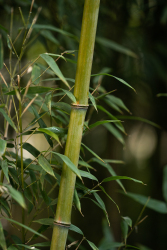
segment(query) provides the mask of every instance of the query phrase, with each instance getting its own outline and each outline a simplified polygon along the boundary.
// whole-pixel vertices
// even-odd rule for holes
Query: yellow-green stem
[[[88,102],[88,98],[90,78],[91,72],[95,38],[100,1],[101,0],[85,0],[80,41],[76,75],[75,81],[74,94],[76,98],[77,102],[74,106],[73,104],[71,113],[66,145],[65,150],[65,155],[73,162],[76,167],[78,166],[78,162],[83,129],[84,122],[86,113],[86,109]],[[64,250],[65,248],[69,227],[71,223],[71,214],[75,185],[76,175],[70,170],[66,164],[64,164],[63,167],[59,192],[58,201],[52,238],[51,245],[51,250]]]

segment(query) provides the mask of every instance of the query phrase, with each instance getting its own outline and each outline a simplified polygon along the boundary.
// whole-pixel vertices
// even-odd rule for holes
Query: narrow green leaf
[[[77,102],[75,97],[72,93],[72,92],[69,91],[61,88],[61,90],[74,102],[72,103],[76,103]]]
[[[3,67],[4,56],[3,53],[3,47],[2,38],[0,35],[0,71]]]
[[[32,154],[35,158],[39,156],[37,155],[40,155],[40,151],[38,150],[33,146],[29,143],[25,142],[23,145],[23,149],[27,150],[30,154]]]
[[[0,199],[0,203],[2,206],[3,207],[6,209],[6,212],[9,217],[11,216],[11,213],[9,205],[6,199],[1,196]]]
[[[114,180],[122,179],[126,179],[131,180],[138,183],[143,184],[145,184],[143,182],[133,178],[124,176],[113,176],[106,178],[101,182],[106,182]]]
[[[105,163],[104,163],[95,158],[92,158],[91,161],[95,162],[106,168],[112,176],[117,176],[115,172],[111,166],[109,165],[111,164]],[[117,181],[117,182],[124,191],[125,192],[126,192],[124,187],[120,180],[119,179],[115,181]]]
[[[81,162],[79,159],[78,165],[85,166],[83,167],[89,168],[95,170],[95,169],[86,162],[82,160]]]
[[[51,166],[47,160],[41,155],[38,157],[38,162],[39,164],[46,172],[54,177],[55,177],[53,170]]]
[[[61,143],[57,135],[58,134],[56,134],[49,130],[44,128],[38,128],[38,132],[39,131],[43,132],[47,134],[53,138],[61,145]]]
[[[23,244],[16,244],[19,246],[23,247],[27,249],[34,250],[39,250],[39,249],[34,247]]]
[[[3,185],[8,189],[9,193],[14,200],[20,204],[20,206],[22,206],[25,210],[26,206],[23,196],[22,195],[22,194],[11,186],[7,185]]]
[[[32,82],[35,86],[36,85],[39,84],[40,80],[41,70],[39,66],[35,64],[33,67],[31,76]]]
[[[156,97],[163,97],[161,96],[167,97],[167,93],[160,93],[156,95],[158,96]]]
[[[83,232],[80,230],[82,229],[80,229],[76,226],[72,224],[71,225],[69,229],[70,230],[80,234],[83,235]]]
[[[144,118],[133,116],[124,116],[120,115],[122,116],[117,116],[118,119],[127,120],[135,120],[139,121],[144,122],[151,125],[152,126],[156,127],[160,129],[162,128],[157,124]]]
[[[15,131],[18,132],[18,131],[14,123],[11,119],[1,107],[0,110],[0,111],[4,117]]]
[[[51,92],[50,92],[46,94],[45,97],[45,103],[48,108],[48,109],[50,113],[51,116],[51,105],[52,97],[53,93]]]
[[[40,30],[40,34],[48,40],[49,40],[55,44],[58,45],[60,45],[59,41],[54,37],[50,31],[46,30],[42,30],[41,32]],[[48,54],[50,54],[49,52]]]
[[[69,104],[62,102],[59,102],[52,104],[52,107],[55,108],[66,111],[68,115],[69,113],[70,115],[71,110],[71,106]]]
[[[134,52],[127,48],[111,40],[101,37],[96,37],[96,41],[102,45],[109,48],[124,54],[130,56],[134,58],[137,58],[137,56]]]
[[[77,37],[70,33],[62,29],[56,28],[55,26],[42,24],[34,24],[33,27],[33,29],[38,29],[47,30],[51,30],[59,33],[63,35],[71,37],[76,39]]]
[[[36,109],[33,105],[31,105],[31,109],[32,109],[35,116],[38,121],[39,126],[42,128],[46,128],[47,127],[45,123],[42,119],[38,113]],[[53,147],[53,143],[52,140],[51,140],[49,135],[45,134],[44,135],[45,137],[50,146]]]
[[[18,250],[18,248],[14,247],[16,246],[10,245],[7,250]]]
[[[103,162],[104,162],[97,154],[85,145],[86,144],[81,143],[82,147],[83,146],[92,154],[98,159]]]
[[[78,196],[77,190],[75,188],[74,193],[74,204],[75,204],[77,209],[78,209],[81,214],[82,214],[81,209],[81,205],[80,200]]]
[[[114,116],[103,107],[99,105],[97,105],[97,108],[104,112],[105,113],[113,120],[117,120],[118,121],[119,118],[117,118]],[[115,126],[121,131],[126,134],[123,126],[121,122],[116,122],[118,123],[115,123]]]
[[[101,247],[98,249],[102,250],[106,250],[110,249],[114,247],[120,247],[124,246],[124,244],[119,242],[113,242],[109,243],[107,242],[106,244],[104,243],[101,249]]]
[[[56,78],[48,78],[41,81],[48,81],[46,82],[51,81],[58,81],[62,79]],[[70,82],[75,83],[75,79],[69,78],[65,78],[66,80]]]
[[[115,201],[111,198],[102,186],[99,186],[102,190],[107,196],[116,206],[120,214],[120,212],[119,208]]]
[[[68,157],[59,153],[55,152],[52,151],[52,153],[56,155],[61,158],[61,159],[74,173],[81,179],[82,179],[80,173],[80,171],[78,169],[71,161]]]
[[[119,164],[125,164],[125,162],[121,160],[116,160],[108,159],[104,159],[104,161],[108,163]]]
[[[122,79],[112,75],[104,73],[99,73],[101,74],[94,74],[90,76],[93,76],[104,75],[112,77],[116,79],[128,87],[132,89],[136,92],[136,90],[130,85],[125,81]]]
[[[138,202],[143,205],[145,205],[147,201],[149,202],[147,204],[146,206],[151,209],[155,211],[163,214],[167,214],[167,210],[166,203],[155,199],[150,198],[149,201],[148,200],[148,197],[147,197],[143,195],[136,194],[134,193],[129,192],[125,195],[127,196]]]
[[[0,246],[1,246],[3,250],[7,250],[7,247],[5,238],[3,230],[3,227],[0,220]]]
[[[119,111],[119,107],[120,108],[126,111],[131,114],[131,113],[128,108],[127,108],[123,102],[120,98],[116,97],[113,95],[108,95],[104,100],[108,105],[115,109],[114,106],[115,106],[117,111]],[[122,113],[122,111],[119,112]]]
[[[44,242],[40,243],[37,243],[32,245],[32,246],[37,247],[46,247],[51,245],[51,242]],[[33,249],[32,248],[32,250],[33,250]]]
[[[95,250],[99,250],[95,245],[94,243],[88,240],[87,241],[92,249]]]
[[[49,127],[45,128],[45,129],[50,131],[54,133],[55,134],[60,135],[58,136],[63,136],[68,133],[66,132],[69,130],[59,127],[58,127],[52,126],[54,127]]]
[[[102,120],[104,121],[99,121],[94,123],[94,124],[89,125],[89,129],[93,128],[100,125],[107,123],[113,123],[120,122],[120,120]]]
[[[80,175],[83,177],[88,178],[94,180],[98,182],[98,180],[95,176],[90,173],[85,171],[79,170],[80,171]]]
[[[21,223],[19,223],[19,222],[9,218],[5,217],[2,217],[5,219],[10,222],[18,225],[26,229],[34,234],[35,234],[47,240],[47,236],[46,238],[45,236],[41,234],[29,227]]]
[[[90,100],[92,103],[96,111],[98,111],[97,108],[95,98],[91,95],[90,91],[88,95],[90,99]]]
[[[1,139],[0,140],[0,156],[1,158],[4,154],[6,150],[7,142],[5,140]]]
[[[164,200],[167,202],[167,164],[163,169],[163,177],[162,188]]]
[[[68,83],[60,70],[56,63],[53,59],[53,58],[46,54],[41,54],[40,56],[43,58],[50,67],[61,80],[65,83],[68,88],[70,88],[69,84]]]
[[[124,146],[125,142],[124,139],[122,135],[112,124],[107,123],[102,125],[105,127],[106,127],[107,130],[116,137],[116,139],[122,143]]]
[[[1,163],[1,166],[4,174],[8,182],[9,182],[8,169],[8,165],[7,160],[3,160]]]
[[[121,222],[121,228],[124,240],[125,240],[125,244],[126,242],[126,241],[128,233],[128,225],[125,220],[122,219]]]
[[[129,227],[132,228],[132,222],[131,218],[127,217],[129,216],[123,217],[122,215],[122,219],[125,220]]]
[[[41,218],[43,219],[39,219],[32,222],[35,222],[43,225],[47,225],[52,226],[54,222],[54,219],[52,218]]]

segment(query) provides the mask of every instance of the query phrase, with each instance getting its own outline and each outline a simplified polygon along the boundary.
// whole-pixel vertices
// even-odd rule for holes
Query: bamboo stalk
[[[98,16],[100,0],[85,0],[84,8],[80,41],[78,59],[74,90],[74,94],[78,103],[73,104],[72,107],[68,132],[66,145],[65,150],[65,155],[73,162],[76,167],[78,166],[78,162],[84,122],[88,104],[88,99],[89,87],[92,64],[93,55],[95,39]],[[52,238],[51,245],[51,250],[64,250],[66,243],[68,231],[71,223],[71,213],[76,176],[64,163],[63,167],[59,192],[58,201]]]

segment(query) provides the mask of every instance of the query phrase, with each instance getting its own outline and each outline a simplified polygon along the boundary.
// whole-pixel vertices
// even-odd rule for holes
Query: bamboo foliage
[[[88,105],[88,99],[89,87],[92,64],[96,30],[99,10],[100,0],[85,0],[80,41],[77,68],[75,81],[74,94],[77,102],[72,104],[72,107],[68,132],[66,145],[65,150],[65,155],[73,162],[76,167],[78,166],[78,162],[80,150],[83,128],[86,113]],[[61,250],[65,249],[66,241],[69,228],[71,224],[71,214],[74,191],[75,185],[76,176],[64,163],[63,167],[59,192],[58,201],[52,238],[51,245],[51,250]]]

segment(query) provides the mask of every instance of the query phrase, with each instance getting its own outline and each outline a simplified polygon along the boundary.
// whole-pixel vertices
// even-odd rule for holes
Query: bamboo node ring
[[[67,224],[60,222],[54,221],[54,224],[58,226],[69,228],[70,228],[71,224]]]
[[[88,109],[89,105],[80,104],[74,103],[72,103],[71,106],[73,109]]]

